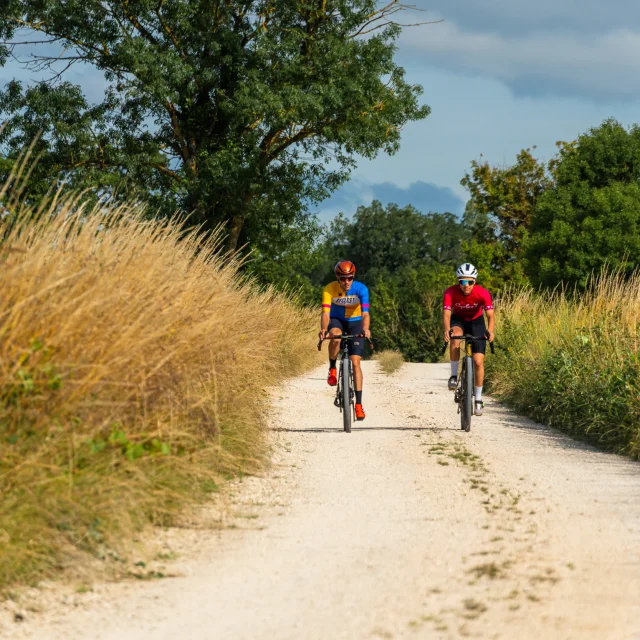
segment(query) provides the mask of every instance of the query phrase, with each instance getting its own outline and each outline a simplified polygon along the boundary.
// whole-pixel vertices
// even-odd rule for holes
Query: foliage
[[[132,541],[147,524],[169,524],[174,516],[217,487],[221,477],[257,469],[264,458],[263,390],[283,375],[294,375],[319,361],[314,345],[316,314],[299,308],[291,299],[238,278],[237,266],[222,263],[213,237],[204,243],[195,233],[185,235],[178,222],[163,224],[143,220],[134,207],[92,209],[63,194],[38,216],[9,202],[0,224],[0,284],[4,302],[0,325],[0,584],[35,582],[84,557],[100,558],[106,571],[125,571]]]
[[[380,349],[398,349],[409,362],[434,362],[439,360],[442,342],[442,292],[455,281],[454,267],[441,265],[424,265],[407,269],[390,277],[377,279],[371,291],[372,316],[375,323],[375,346]]]
[[[333,266],[341,259],[351,259],[358,268],[357,278],[370,287],[374,342],[377,349],[398,349],[409,361],[433,361],[437,360],[441,334],[441,303],[443,290],[454,281],[454,268],[462,260],[461,241],[465,233],[460,221],[451,213],[422,213],[410,206],[402,208],[394,204],[383,206],[377,200],[369,206],[359,207],[351,220],[341,215],[335,219],[314,247],[308,264],[311,268],[304,274],[308,282],[309,303],[317,307],[322,287],[334,279]]]
[[[497,238],[504,244],[506,251],[513,252],[520,247],[524,233],[529,225],[533,211],[540,196],[549,187],[550,179],[546,166],[533,156],[530,149],[524,149],[518,154],[514,165],[505,167],[491,167],[489,163],[473,160],[471,174],[466,174],[460,183],[469,190],[474,214],[493,218],[497,223],[494,228]]]
[[[394,62],[395,43],[401,29],[392,17],[405,7],[396,0],[381,9],[374,0],[330,0],[321,2],[238,0],[222,3],[215,0],[144,0],[88,2],[77,0],[6,0],[0,7],[0,39],[9,40],[25,29],[49,44],[36,45],[35,68],[52,70],[52,81],[28,89],[13,81],[0,97],[0,112],[9,120],[0,140],[8,157],[13,159],[42,130],[36,149],[43,161],[33,174],[35,195],[63,178],[78,186],[91,185],[99,192],[145,195],[154,207],[172,215],[176,209],[193,213],[191,220],[212,230],[220,221],[227,225],[229,250],[247,242],[271,242],[270,232],[279,226],[293,224],[307,205],[324,199],[347,178],[357,156],[373,159],[380,151],[392,154],[398,149],[402,125],[428,116],[429,108],[418,103],[421,87],[406,83],[403,69]],[[89,63],[105,74],[107,85],[104,102],[91,106],[76,86],[54,83],[65,64]],[[0,63],[21,45],[0,46]]]
[[[522,285],[527,282],[522,263],[522,249],[534,210],[540,197],[551,185],[551,177],[548,167],[533,156],[530,149],[523,149],[518,155],[514,164],[506,167],[491,167],[488,162],[472,160],[471,171],[461,180],[461,184],[468,189],[470,196],[464,215],[465,226],[471,234],[471,239],[465,243],[465,255],[478,267],[484,284],[495,289],[500,289],[507,283]]]
[[[562,282],[585,287],[592,273],[599,273],[605,264],[627,274],[631,273],[640,260],[640,128],[635,125],[627,129],[614,120],[607,120],[601,125],[580,136],[576,142],[562,147],[555,164],[555,183],[539,200],[531,222],[530,235],[526,250],[527,270],[534,284],[554,286]]]
[[[351,221],[341,215],[333,221],[326,244],[331,254],[337,259],[348,255],[368,283],[373,283],[377,278],[401,273],[406,269],[422,265],[453,264],[460,260],[463,231],[458,219],[452,213],[431,213],[423,214],[412,206],[400,207],[395,204],[388,204],[385,208],[379,201],[373,201],[371,206],[359,206]]]
[[[496,351],[496,355],[487,359],[488,383],[493,395],[535,419],[609,450],[640,458],[640,430],[637,417],[640,406],[640,366],[637,328],[640,320],[640,277],[637,273],[627,279],[622,274],[605,273],[590,282],[583,293],[535,293],[530,290],[513,291],[503,297],[496,311],[500,342],[505,348]]]

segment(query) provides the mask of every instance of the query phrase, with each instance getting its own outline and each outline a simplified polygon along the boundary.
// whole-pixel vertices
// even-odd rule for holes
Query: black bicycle
[[[340,340],[340,347],[338,371],[338,380],[334,405],[339,408],[343,416],[343,423],[344,431],[350,433],[352,422],[355,418],[355,389],[352,363],[349,357],[348,348],[348,342],[352,340],[365,338],[363,335],[352,335],[344,334],[340,336],[332,336],[321,339],[318,343],[318,350],[320,350],[324,340]],[[371,347],[373,348],[371,341],[368,341]]]
[[[456,388],[454,394],[454,400],[458,406],[458,412],[461,418],[461,429],[469,433],[471,426],[471,418],[473,414],[473,403],[475,380],[475,370],[473,361],[472,342],[482,340],[487,341],[489,339],[488,335],[480,336],[475,336],[468,334],[457,336],[450,335],[450,340],[465,340],[465,351],[459,373]],[[495,353],[493,342],[489,342],[491,353]],[[445,343],[443,354],[445,353],[449,343]]]

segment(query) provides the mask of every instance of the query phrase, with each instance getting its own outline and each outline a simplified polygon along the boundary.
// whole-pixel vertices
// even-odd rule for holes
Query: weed
[[[508,565],[505,563],[499,565],[494,562],[477,565],[467,571],[477,579],[482,578],[487,578],[492,580],[497,579],[501,579],[505,577],[505,570]]]
[[[375,355],[374,360],[378,361],[381,369],[385,374],[389,375],[394,373],[400,369],[404,363],[404,359],[402,355],[399,351],[391,350],[383,350]]]

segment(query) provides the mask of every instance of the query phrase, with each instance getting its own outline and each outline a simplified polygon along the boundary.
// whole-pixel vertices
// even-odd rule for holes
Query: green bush
[[[496,335],[503,348],[487,359],[488,385],[496,397],[536,420],[610,451],[640,458],[640,366],[637,336],[640,280],[636,276],[627,282],[617,276],[605,275],[595,282],[583,296],[558,294],[542,296],[528,292],[507,296],[498,308]]]

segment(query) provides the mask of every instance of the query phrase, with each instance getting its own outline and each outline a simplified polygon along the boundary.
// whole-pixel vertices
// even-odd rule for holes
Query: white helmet
[[[458,279],[463,278],[477,279],[478,273],[477,269],[470,263],[466,263],[459,266],[456,272],[456,276]]]

